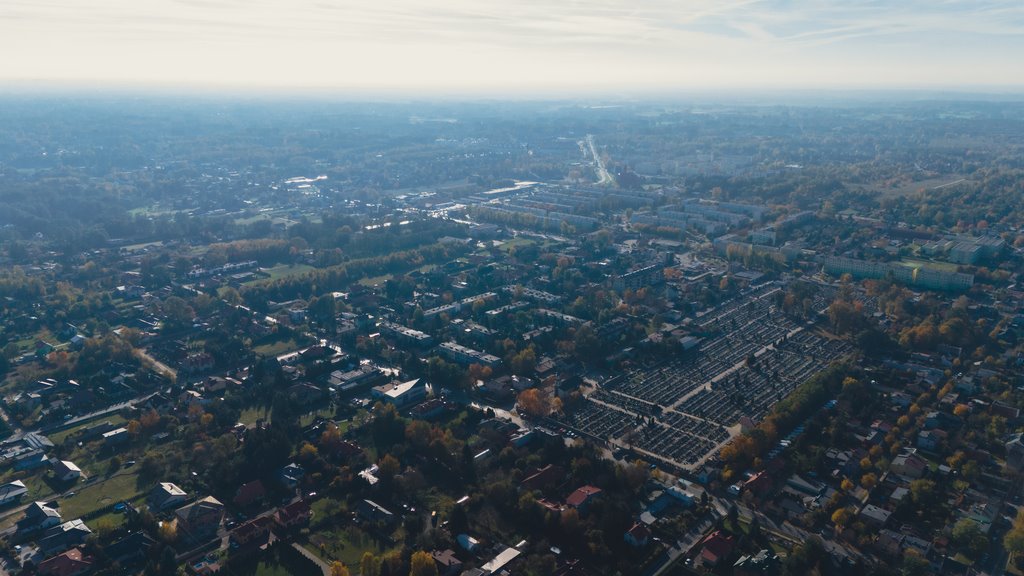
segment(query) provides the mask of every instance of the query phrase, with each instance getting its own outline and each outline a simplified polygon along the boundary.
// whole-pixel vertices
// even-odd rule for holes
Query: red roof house
[[[90,570],[93,565],[93,558],[88,556],[83,556],[81,549],[74,548],[63,553],[40,562],[37,568],[37,573],[41,576],[76,576],[84,574]]]

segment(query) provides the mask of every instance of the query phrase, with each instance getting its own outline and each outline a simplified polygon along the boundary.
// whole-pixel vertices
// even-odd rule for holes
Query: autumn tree
[[[350,573],[346,566],[342,562],[338,561],[334,561],[330,566],[330,576],[349,576]]]
[[[413,553],[411,559],[410,576],[438,576],[437,566],[431,554],[425,551],[418,551]]]
[[[851,510],[847,507],[840,507],[831,515],[831,522],[841,529],[847,525],[853,517]]]
[[[530,417],[539,418],[547,416],[551,411],[551,400],[549,395],[545,390],[538,388],[533,388],[522,391],[517,397],[517,404],[520,410]]]
[[[362,556],[360,562],[360,576],[380,576],[381,572],[381,560],[375,556],[372,552],[366,551]]]

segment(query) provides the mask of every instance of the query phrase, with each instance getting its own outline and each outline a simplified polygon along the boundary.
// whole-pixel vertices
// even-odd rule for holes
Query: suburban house
[[[304,501],[300,500],[291,504],[281,507],[275,514],[275,518],[278,524],[286,530],[307,525],[312,517],[312,511],[309,505]]]
[[[161,482],[149,493],[148,500],[150,508],[155,511],[161,511],[179,506],[185,502],[188,498],[187,493],[175,484],[168,482]]]
[[[294,462],[282,467],[280,474],[280,480],[287,486],[293,489],[297,487],[299,483],[305,475],[305,469],[300,465]]]
[[[87,573],[92,569],[93,563],[92,557],[88,556],[84,556],[80,548],[74,548],[55,556],[47,559],[39,563],[36,573],[41,576],[79,576]]]
[[[231,532],[231,540],[242,546],[254,543],[266,543],[271,531],[274,521],[270,516],[260,516],[241,525]]]
[[[55,460],[53,464],[54,475],[57,480],[63,482],[71,482],[76,480],[81,477],[82,473],[81,469],[71,461]]]
[[[373,522],[383,522],[390,525],[395,519],[395,515],[391,512],[373,501],[364,499],[359,502],[357,506],[357,514],[366,521]]]
[[[20,501],[21,497],[25,495],[28,491],[24,483],[20,480],[16,480],[0,486],[0,505],[4,505],[15,502]]]
[[[556,465],[550,464],[538,469],[524,477],[519,486],[525,490],[547,490],[555,487],[564,481],[566,474],[565,469]]]
[[[1014,433],[1005,444],[1006,464],[1012,469],[1018,471],[1024,469],[1024,441],[1021,433]]]
[[[450,549],[446,549],[442,551],[438,550],[433,551],[432,555],[438,570],[439,576],[453,576],[462,573],[462,562],[456,556],[454,551]]]
[[[51,528],[45,532],[43,537],[38,542],[38,546],[41,551],[46,554],[56,554],[82,544],[91,531],[81,519],[75,519]]]
[[[17,523],[17,530],[20,532],[30,532],[48,529],[61,523],[62,519],[58,510],[49,506],[44,502],[34,502],[25,509],[25,516]]]
[[[860,510],[858,517],[870,527],[877,529],[883,527],[888,521],[892,513],[888,511],[872,504],[868,504]]]
[[[701,551],[699,556],[700,562],[703,566],[714,567],[731,554],[736,545],[736,540],[734,536],[728,534],[724,534],[717,530],[705,537],[701,544]]]
[[[14,466],[15,470],[34,470],[50,464],[50,459],[42,450],[32,450],[16,457]]]
[[[149,551],[156,543],[153,539],[144,532],[139,531],[130,534],[107,546],[103,550],[106,557],[112,562],[116,562],[124,568],[141,564],[145,562]]]
[[[591,503],[596,499],[600,497],[602,493],[602,489],[589,485],[585,485],[575,490],[566,500],[566,504],[576,509],[581,513],[585,512]]]
[[[128,428],[120,427],[102,434],[102,436],[104,447],[116,447],[128,442],[129,436],[127,429]]]
[[[224,505],[214,497],[208,496],[193,503],[175,510],[175,515],[177,519],[179,534],[191,539],[196,540],[211,536],[216,532],[224,516]]]
[[[237,489],[233,500],[234,504],[240,507],[247,507],[263,500],[266,496],[266,490],[261,480],[257,479],[242,485]]]
[[[892,472],[911,479],[918,479],[922,477],[928,469],[928,461],[917,455],[915,449],[905,449],[902,453],[893,459],[890,468]]]
[[[636,547],[641,547],[645,546],[649,543],[651,536],[650,530],[642,523],[636,522],[630,529],[625,532],[624,539],[629,545]]]

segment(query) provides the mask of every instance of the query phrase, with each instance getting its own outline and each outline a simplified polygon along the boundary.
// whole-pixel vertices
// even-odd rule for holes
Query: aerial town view
[[[37,32],[54,48],[0,65],[0,575],[79,576],[583,576],[1024,575],[1024,94],[1009,62],[1024,49],[1021,6],[994,1],[883,14],[866,23],[857,9],[827,2],[799,15],[758,2],[691,11],[690,2],[538,7],[522,0],[498,9],[445,0],[429,11],[403,0],[388,9],[299,2],[293,10],[271,0],[243,9],[231,2],[97,2],[95,14],[60,0],[11,8],[12,24],[0,23],[0,50]],[[927,64],[949,49],[929,33],[957,28],[993,44],[962,46],[964,58],[992,54],[983,66],[946,61],[964,79],[955,89],[934,82]],[[672,53],[682,63],[695,33],[716,48],[719,70],[684,68],[694,84],[654,83]],[[297,47],[358,52],[367,61],[313,73]],[[826,71],[841,68],[855,89],[838,89]],[[506,51],[539,32],[564,36]],[[876,46],[903,46],[891,60],[873,58]],[[477,67],[477,57],[502,63],[507,76]],[[768,57],[786,53],[798,59],[792,68]],[[754,64],[731,53],[766,55]]]

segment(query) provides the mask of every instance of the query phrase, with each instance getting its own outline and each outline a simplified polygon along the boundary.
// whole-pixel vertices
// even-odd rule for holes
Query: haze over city
[[[613,92],[624,94],[725,88],[794,89],[811,88],[1017,90],[1024,76],[1019,56],[1024,52],[1024,4],[1011,0],[893,2],[820,0],[806,2],[762,1],[629,0],[553,1],[397,0],[393,2],[281,0],[94,0],[86,3],[72,0],[9,0],[0,7],[0,81],[19,86],[162,87],[230,89],[311,90],[499,95]]]

